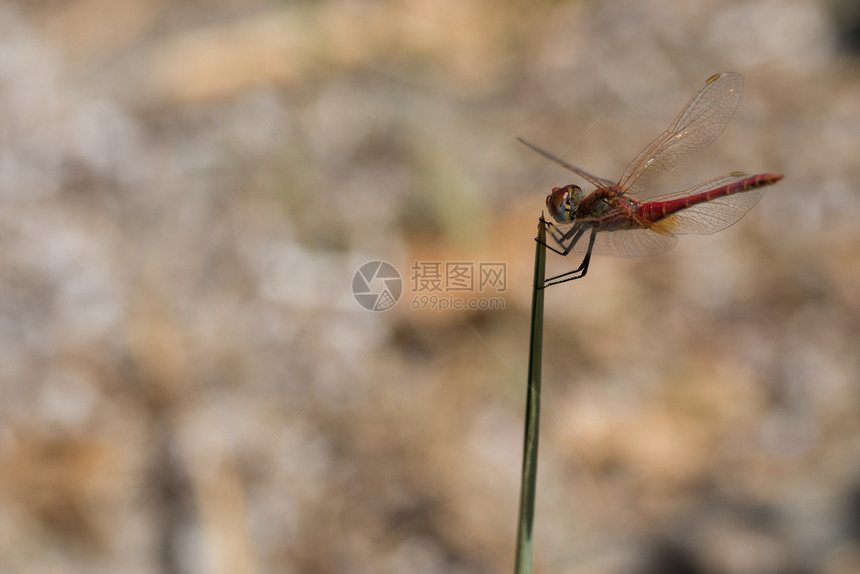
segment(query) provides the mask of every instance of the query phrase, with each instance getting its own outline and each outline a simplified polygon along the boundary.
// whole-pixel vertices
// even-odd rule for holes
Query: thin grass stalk
[[[532,305],[530,346],[523,457],[520,504],[517,539],[515,574],[531,574],[533,570],[533,532],[538,452],[542,346],[545,266],[546,252],[544,218],[540,217],[536,247]]]

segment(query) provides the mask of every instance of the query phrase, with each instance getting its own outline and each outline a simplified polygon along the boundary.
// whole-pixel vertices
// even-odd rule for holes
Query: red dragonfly
[[[586,195],[580,187],[574,184],[553,188],[545,202],[556,223],[546,222],[550,235],[560,248],[548,247],[563,256],[573,251],[585,254],[580,266],[569,272],[547,279],[545,287],[585,277],[592,253],[629,257],[653,255],[672,249],[677,241],[677,234],[709,234],[725,229],[740,220],[762,197],[765,187],[782,179],[783,175],[771,174],[750,175],[736,172],[707,181],[684,191],[640,201],[631,196],[644,190],[653,182],[714,142],[724,130],[738,106],[743,91],[743,77],[740,73],[728,72],[708,77],[704,86],[688,103],[668,128],[647,146],[629,165],[617,183],[596,176],[520,138],[521,142],[545,157],[575,173],[595,186],[595,190]]]

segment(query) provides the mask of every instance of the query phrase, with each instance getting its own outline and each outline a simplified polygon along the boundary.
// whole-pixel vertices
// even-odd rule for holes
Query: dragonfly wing
[[[597,233],[593,249],[594,254],[610,255],[618,257],[639,257],[659,254],[672,249],[677,242],[677,237],[668,232],[649,228],[635,228],[601,232]],[[581,242],[573,250],[579,252],[584,252],[587,247],[587,242]]]
[[[738,106],[743,91],[743,78],[741,74],[733,72],[727,72],[710,77],[704,86],[688,103],[668,128],[641,152],[628,166],[619,183],[621,189],[636,193],[643,190],[654,181],[666,173],[675,169],[688,159],[714,142],[724,130]]]
[[[586,254],[591,228],[598,227],[592,253],[620,257],[639,257],[659,254],[672,249],[677,242],[677,237],[669,231],[658,227],[652,223],[638,217],[634,219],[643,227],[624,229],[600,230],[601,218],[586,218],[570,224],[552,224],[550,235],[562,250]],[[576,242],[571,246],[572,241]]]
[[[738,221],[761,199],[765,192],[766,188],[758,188],[729,195],[725,195],[681,209],[676,212],[653,223],[655,228],[674,234],[711,234],[726,229]]]
[[[701,193],[705,193],[715,189],[731,185],[736,182],[755,177],[743,172],[734,172],[730,174],[717,177],[706,181],[684,190],[652,197],[647,200],[649,202],[659,202],[672,200],[696,195]]]
[[[751,176],[740,172],[734,173],[716,178],[680,192],[653,198],[643,206],[651,216],[647,217],[655,228],[675,234],[711,234],[731,226],[743,217],[763,196],[766,187],[779,181],[783,176],[772,174],[763,174]],[[661,213],[667,213],[666,217],[660,217]]]
[[[609,255],[619,257],[639,257],[659,254],[672,249],[677,242],[677,237],[667,231],[652,226],[652,228],[647,227],[631,229],[624,229],[609,231],[600,231],[596,234],[592,254]],[[589,232],[587,229],[573,246],[572,251],[578,253],[586,253],[588,245]],[[557,242],[564,250],[569,246],[569,242]]]
[[[567,162],[555,155],[535,145],[520,137],[516,139],[539,154],[569,170],[583,178],[599,188],[607,188],[615,185],[615,182],[610,181],[592,174]]]

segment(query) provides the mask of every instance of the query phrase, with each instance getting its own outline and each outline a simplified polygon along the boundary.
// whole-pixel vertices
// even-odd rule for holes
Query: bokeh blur
[[[716,235],[683,237],[674,251],[645,259],[594,258],[587,278],[547,290],[542,421],[535,534],[536,571],[619,574],[848,574],[860,572],[860,190],[860,13],[849,0],[572,1],[408,0],[260,1],[49,0],[0,4],[0,573],[483,573],[512,571],[516,528],[535,231],[547,190],[579,180],[515,141],[520,135],[605,178],[615,178],[714,72],[741,71],[747,80],[740,108],[721,139],[653,189],[667,193],[734,170],[786,174],[739,224]],[[401,299],[387,311],[366,311],[353,296],[354,274],[365,262],[389,261],[403,278]],[[448,267],[475,272],[493,264],[505,282],[460,291]],[[432,303],[491,299],[495,309],[439,310]],[[549,273],[562,272],[578,262],[550,254]],[[391,284],[370,275],[364,283],[375,294]]]

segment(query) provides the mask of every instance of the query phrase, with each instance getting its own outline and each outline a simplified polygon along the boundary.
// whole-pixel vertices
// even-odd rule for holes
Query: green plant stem
[[[533,567],[533,532],[538,452],[542,345],[545,267],[546,252],[545,241],[545,224],[542,216],[539,223],[535,259],[535,271],[533,288],[529,366],[525,422],[524,444],[519,519],[518,526],[515,574],[531,574]]]

